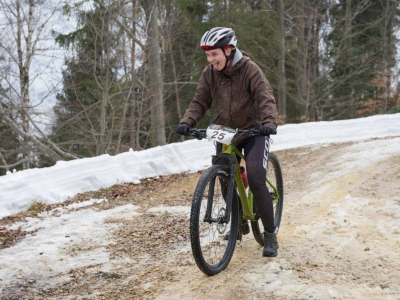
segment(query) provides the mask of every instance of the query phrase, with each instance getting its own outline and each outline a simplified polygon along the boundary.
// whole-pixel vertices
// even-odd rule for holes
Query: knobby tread
[[[228,176],[229,172],[226,167],[219,165],[214,165],[205,171],[199,180],[193,196],[190,219],[190,229],[191,245],[194,258],[197,265],[202,272],[209,276],[217,274],[225,269],[228,265],[233,255],[236,243],[238,228],[239,218],[238,201],[237,197],[233,197],[232,202],[231,225],[229,239],[224,255],[218,263],[211,265],[204,259],[203,252],[200,242],[199,221],[205,216],[200,216],[200,210],[204,193],[210,181],[215,177],[216,177],[215,183],[221,180],[226,183],[229,183]]]

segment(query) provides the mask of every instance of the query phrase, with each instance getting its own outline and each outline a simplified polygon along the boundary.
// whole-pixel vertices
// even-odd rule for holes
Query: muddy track
[[[200,173],[175,175],[146,180],[140,185],[119,185],[107,190],[103,195],[110,201],[95,205],[98,211],[115,209],[128,204],[135,205],[139,214],[132,218],[117,217],[106,221],[112,229],[109,233],[112,240],[105,248],[109,258],[106,263],[85,266],[49,276],[26,277],[1,285],[1,299],[246,299],[399,299],[400,266],[397,261],[400,254],[400,154],[390,152],[390,144],[400,142],[400,138],[372,140],[367,142],[374,153],[356,143],[323,145],[276,152],[282,166],[285,189],[284,213],[278,239],[280,244],[279,255],[275,258],[262,258],[260,247],[249,233],[237,245],[232,261],[224,272],[209,278],[199,271],[192,257],[189,240],[188,215],[192,194]],[[65,257],[91,252],[97,245],[72,248],[64,253]],[[168,213],[150,209],[161,205],[178,209]],[[87,196],[79,195],[69,202],[82,201]]]

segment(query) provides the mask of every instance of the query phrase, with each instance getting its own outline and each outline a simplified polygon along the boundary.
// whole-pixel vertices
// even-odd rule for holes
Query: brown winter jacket
[[[194,128],[198,122],[204,115],[207,109],[210,109],[212,104],[215,106],[217,114],[213,124],[224,125],[233,128],[245,129],[250,128],[258,129],[262,125],[266,125],[277,128],[277,111],[276,104],[271,87],[260,68],[253,62],[250,59],[246,53],[242,52],[243,56],[242,59],[232,67],[220,72],[214,70],[210,64],[202,72],[201,77],[196,89],[195,95],[184,115],[181,122],[189,125]]]

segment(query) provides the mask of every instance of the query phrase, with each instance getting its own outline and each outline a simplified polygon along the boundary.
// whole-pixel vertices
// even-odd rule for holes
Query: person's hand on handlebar
[[[262,125],[259,129],[258,131],[260,135],[265,136],[267,136],[275,132],[275,129],[271,127],[266,125]]]
[[[180,124],[177,128],[176,131],[178,134],[186,136],[189,135],[189,131],[191,128],[188,124],[182,123],[184,124]]]

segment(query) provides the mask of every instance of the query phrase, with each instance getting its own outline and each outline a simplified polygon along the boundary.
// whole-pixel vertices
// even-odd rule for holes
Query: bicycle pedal
[[[240,230],[243,235],[246,235],[250,233],[250,227],[247,221],[243,221],[240,225]]]
[[[228,240],[229,240],[230,233],[228,230],[228,232],[224,234],[223,239],[227,241]],[[242,234],[240,230],[238,231],[237,240],[240,240],[241,242],[242,238]]]

